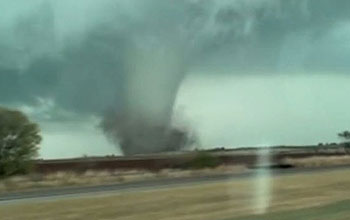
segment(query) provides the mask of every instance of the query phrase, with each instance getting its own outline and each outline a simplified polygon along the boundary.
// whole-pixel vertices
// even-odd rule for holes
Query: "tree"
[[[346,140],[346,141],[350,141],[350,131],[344,131],[340,133],[338,133],[338,137],[339,137]]]
[[[344,131],[340,133],[338,133],[338,137],[339,137],[345,140],[345,143],[343,143],[344,145],[344,150],[348,153],[350,153],[350,131]]]
[[[41,141],[41,137],[39,134],[39,128],[37,124],[31,122],[22,112],[8,109],[0,107],[0,176],[7,176],[17,174],[22,174],[28,172],[32,166],[32,160],[37,156],[39,145]]]

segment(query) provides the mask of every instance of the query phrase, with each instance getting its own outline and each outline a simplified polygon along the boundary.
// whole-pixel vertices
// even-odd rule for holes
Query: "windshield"
[[[350,92],[350,2],[346,0],[142,0],[28,0],[1,0],[0,5],[0,219],[7,219],[175,219],[251,219],[317,219],[346,220],[350,215],[346,207],[350,204],[348,188],[350,184],[350,105],[348,99]]]

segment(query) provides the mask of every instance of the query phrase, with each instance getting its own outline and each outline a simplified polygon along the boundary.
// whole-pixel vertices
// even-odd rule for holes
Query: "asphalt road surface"
[[[0,194],[0,205],[4,204],[45,200],[55,200],[65,198],[81,197],[95,195],[104,195],[112,193],[131,192],[137,192],[160,189],[193,185],[205,183],[227,181],[231,181],[236,179],[253,178],[259,171],[259,169],[253,169],[246,173],[227,175],[229,174],[222,175],[204,176],[196,177],[174,178],[159,179],[136,182],[114,184],[106,185],[75,187],[65,187],[45,189],[23,192],[15,192]],[[270,175],[275,176],[298,174],[316,172],[327,172],[335,170],[339,170],[350,169],[349,165],[345,166],[340,166],[317,168],[301,168],[279,169],[270,169]]]

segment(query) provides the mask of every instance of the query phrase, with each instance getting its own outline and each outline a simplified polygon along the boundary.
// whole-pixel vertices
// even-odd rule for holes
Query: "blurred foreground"
[[[45,219],[123,219],[134,220],[145,219],[154,220],[158,219],[167,220],[187,219],[200,220],[222,220],[259,220],[263,219],[274,220],[307,220],[346,220],[350,214],[349,206],[350,190],[350,169],[341,169],[320,172],[293,174],[271,177],[270,203],[265,214],[254,215],[256,207],[255,202],[256,177],[236,179],[198,184],[192,184],[180,186],[134,191],[112,192],[81,197],[52,200],[41,200],[26,202],[3,203],[0,207],[0,219],[8,220],[17,219],[26,219],[30,220]]]

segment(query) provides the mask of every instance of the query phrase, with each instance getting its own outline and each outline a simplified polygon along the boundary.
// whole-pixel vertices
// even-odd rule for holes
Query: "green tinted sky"
[[[42,126],[44,138],[41,152],[43,157],[67,157],[85,154],[101,155],[121,152],[107,140],[98,125],[106,110],[112,108],[116,110],[125,109],[126,103],[135,101],[141,114],[152,111],[156,112],[164,106],[171,106],[176,98],[174,110],[197,132],[204,147],[280,144],[307,144],[336,141],[336,133],[350,127],[349,95],[350,69],[350,2],[346,0],[293,0],[171,1],[118,1],[108,0],[96,1],[2,0],[0,6],[0,103],[5,106],[19,108],[27,113]],[[153,56],[165,63],[161,68],[156,64],[157,73],[143,74],[139,69],[137,74],[130,76],[128,69],[135,63],[146,63],[130,55],[130,51],[149,51],[149,58]],[[172,71],[162,71],[167,66],[171,66]],[[177,94],[176,90],[177,86],[181,86]],[[150,70],[153,64],[147,63]]]

